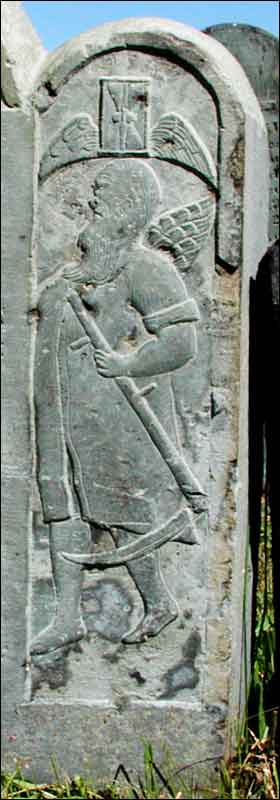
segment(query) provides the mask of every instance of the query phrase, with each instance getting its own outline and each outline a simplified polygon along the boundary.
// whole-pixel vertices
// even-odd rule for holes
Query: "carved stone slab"
[[[3,737],[6,765],[19,757],[42,779],[51,774],[51,754],[68,774],[88,771],[103,780],[123,762],[130,769],[141,770],[143,738],[151,740],[158,760],[170,746],[178,763],[212,757],[214,766],[230,742],[231,725],[242,703],[243,592],[247,519],[247,453],[248,315],[249,281],[266,247],[268,166],[265,126],[260,109],[239,65],[221,45],[202,34],[175,23],[153,19],[125,21],[87,32],[47,58],[23,112],[5,109],[6,175],[4,327],[4,368],[8,433],[5,443],[7,591],[5,656],[7,692]]]
[[[259,101],[266,122],[268,135],[270,155],[270,199],[269,222],[269,238],[272,243],[279,235],[279,40],[274,36],[266,31],[256,27],[242,24],[226,24],[208,27],[205,31],[223,44],[234,56],[242,66],[252,86]]]

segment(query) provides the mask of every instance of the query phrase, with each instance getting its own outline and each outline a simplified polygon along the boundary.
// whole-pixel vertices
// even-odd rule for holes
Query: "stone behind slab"
[[[243,24],[223,24],[211,26],[204,31],[223,44],[241,64],[252,86],[259,101],[267,126],[270,154],[270,198],[269,221],[269,239],[272,243],[279,235],[279,39],[266,31],[256,27]]]
[[[264,119],[244,72],[227,50],[204,34],[168,20],[131,19],[86,32],[46,57],[39,77],[42,52],[34,47],[34,84],[27,94],[19,85],[16,101],[6,98],[3,120],[4,235],[2,332],[3,396],[6,435],[3,439],[4,521],[4,568],[3,639],[4,676],[3,733],[4,767],[12,769],[16,760],[38,780],[52,779],[52,756],[62,773],[92,775],[95,780],[110,781],[120,762],[134,775],[143,769],[143,740],[151,741],[158,764],[169,749],[177,766],[212,758],[199,780],[209,780],[209,769],[231,747],[235,721],[244,701],[244,640],[243,589],[245,582],[248,504],[247,454],[249,281],[267,247],[268,181],[268,150]],[[81,603],[89,637],[38,653],[60,595],[49,553],[49,533],[59,528],[64,551],[71,549],[65,517],[56,518],[36,477],[40,463],[62,428],[49,422],[57,404],[50,367],[56,320],[64,290],[59,275],[66,263],[77,277],[78,237],[89,244],[92,190],[100,171],[114,178],[116,164],[124,165],[124,187],[131,189],[130,177],[134,162],[139,182],[133,204],[127,205],[119,182],[119,201],[135,225],[141,187],[150,186],[145,214],[161,191],[161,216],[155,216],[140,262],[143,278],[134,275],[134,291],[141,313],[123,299],[122,273],[114,275],[117,301],[97,281],[100,327],[104,302],[104,329],[110,342],[118,332],[124,353],[135,351],[135,339],[145,345],[164,318],[172,332],[192,312],[196,357],[187,365],[171,366],[173,401],[170,407],[170,381],[164,372],[155,376],[160,392],[149,386],[147,396],[172,440],[174,417],[180,458],[176,464],[205,491],[208,514],[188,510],[189,527],[182,532],[189,543],[196,523],[197,544],[190,546],[178,538],[161,546],[162,596],[172,595],[179,616],[152,636],[128,645],[124,633],[141,623],[144,608],[128,565],[85,573]],[[130,510],[141,534],[150,530],[144,498],[152,497],[156,510],[155,528],[177,509],[178,486],[173,473],[143,434],[140,423],[116,393],[118,387],[95,374],[94,392],[90,395],[90,349],[84,335],[73,334],[68,362],[74,395],[72,437],[90,412],[89,438],[94,424],[104,481],[96,498],[132,464],[133,488],[139,486]],[[112,549],[112,537],[116,532],[108,522],[107,531],[95,524],[93,555]],[[154,585],[144,586],[154,557],[151,553],[139,578],[145,603],[152,600]],[[154,244],[171,223],[173,260]],[[135,432],[135,448],[125,449],[122,431]],[[184,237],[196,213],[204,226],[199,244],[196,224]],[[95,448],[80,449],[85,473]],[[162,307],[146,307],[155,285],[157,302],[163,291]],[[116,493],[103,506],[104,515],[113,516]],[[70,606],[73,602],[69,581],[61,581]],[[45,356],[46,369],[38,386],[38,365]],[[161,266],[153,285],[148,272],[157,264]],[[138,390],[151,384],[153,377],[139,378]],[[48,457],[47,465],[52,471],[60,460]],[[44,327],[45,314],[53,314],[54,322]],[[96,311],[94,292],[86,307]],[[65,629],[72,625],[71,612],[65,615]],[[106,418],[101,440],[97,422]],[[118,203],[111,205],[111,226]],[[119,451],[119,469],[111,470]],[[180,302],[169,301],[176,289]],[[80,533],[88,527],[85,513]],[[105,132],[110,151],[104,153]],[[37,405],[34,409],[34,374]],[[181,351],[177,341],[173,357]],[[132,494],[126,487],[126,504]],[[140,255],[135,249],[133,265]],[[12,30],[8,47],[13,48]]]

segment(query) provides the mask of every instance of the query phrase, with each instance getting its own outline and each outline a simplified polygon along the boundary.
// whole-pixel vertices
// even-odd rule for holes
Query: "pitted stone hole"
[[[138,685],[142,685],[146,682],[146,678],[145,677],[141,675],[140,671],[136,669],[132,670],[134,671],[129,672],[129,676],[134,679],[135,679]]]
[[[141,102],[147,106],[148,106],[148,97],[146,93],[138,93],[140,94],[136,95],[135,100],[137,102]]]
[[[28,323],[31,324],[35,321],[36,322],[38,322],[40,318],[40,312],[38,308],[33,308],[28,311]]]
[[[57,92],[52,85],[50,81],[47,81],[44,85],[44,87],[47,91],[49,95],[51,98],[55,98],[57,96]]]
[[[173,697],[180,691],[186,689],[194,690],[199,682],[200,676],[199,671],[195,664],[195,660],[201,652],[201,636],[195,628],[190,634],[186,642],[182,648],[182,658],[170,668],[166,672],[161,679],[164,684],[164,691],[158,695],[158,699],[169,699]]]

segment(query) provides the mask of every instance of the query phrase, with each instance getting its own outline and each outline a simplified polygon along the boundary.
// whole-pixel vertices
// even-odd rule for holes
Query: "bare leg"
[[[50,625],[42,631],[33,641],[31,647],[31,654],[42,654],[75,642],[83,638],[86,632],[86,628],[81,616],[80,602],[83,574],[80,566],[66,561],[61,555],[61,551],[69,550],[73,552],[79,552],[90,546],[90,533],[89,526],[80,519],[73,519],[62,522],[58,522],[50,524],[50,549],[56,600],[56,613]]]
[[[149,637],[156,636],[160,630],[173,621],[178,615],[178,607],[175,600],[171,596],[163,579],[160,568],[160,558],[158,550],[157,552],[133,561],[126,565],[129,573],[134,581],[143,601],[144,609],[144,618],[135,628],[124,635],[123,641],[127,643],[134,643],[142,641]],[[118,546],[123,545],[134,539],[133,534],[123,531],[119,531],[117,541]]]

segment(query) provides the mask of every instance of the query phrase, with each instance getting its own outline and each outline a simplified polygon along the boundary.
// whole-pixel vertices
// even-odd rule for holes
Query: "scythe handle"
[[[196,512],[206,510],[206,497],[199,483],[171,440],[143,394],[139,392],[137,385],[132,378],[124,377],[118,377],[113,379],[139,418],[170,470],[183,494]],[[84,306],[76,290],[70,289],[68,293],[67,298],[95,349],[101,349],[109,353],[113,351],[97,325],[95,320],[86,313]]]

